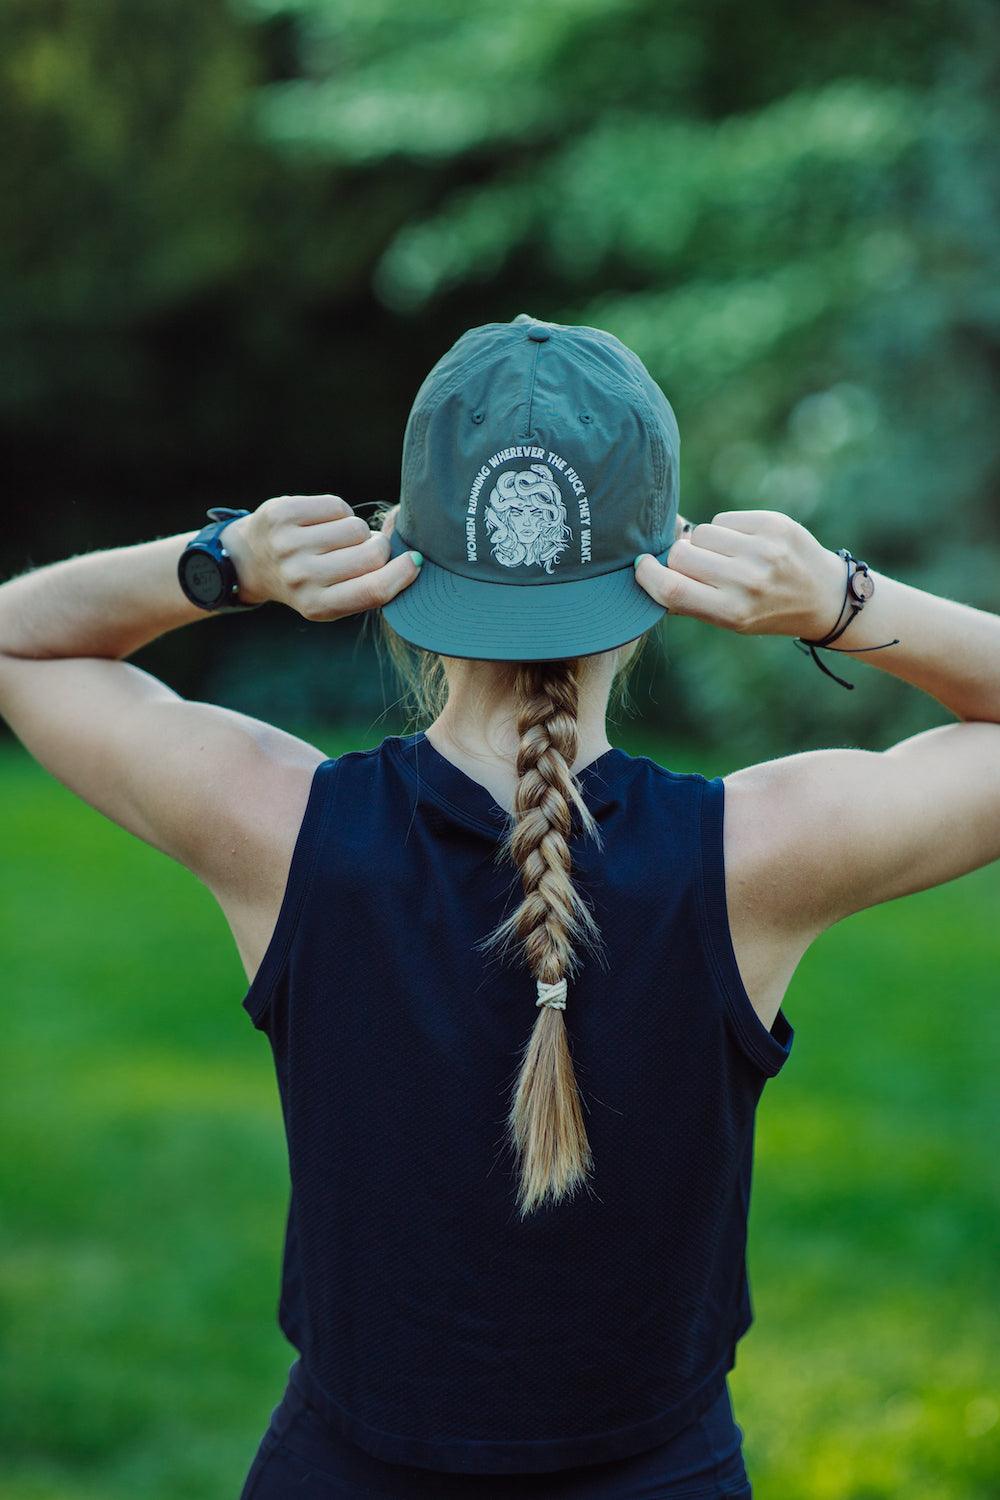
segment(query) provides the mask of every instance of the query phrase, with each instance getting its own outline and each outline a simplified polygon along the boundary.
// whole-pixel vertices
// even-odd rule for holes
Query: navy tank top
[[[286,1133],[291,1184],[278,1311],[279,1326],[297,1353],[310,1399],[332,1429],[380,1460],[453,1473],[532,1474],[625,1458],[664,1443],[717,1403],[753,1315],[746,1259],[755,1116],[763,1086],[787,1060],[795,1033],[782,1009],[768,1031],[745,992],[729,933],[723,857],[724,783],[611,748],[578,773],[584,797],[602,832],[602,850],[577,827],[570,842],[575,885],[590,905],[604,940],[600,959],[583,950],[564,1014],[594,1165],[589,1187],[520,1221],[504,1120],[522,1051],[536,1019],[536,981],[517,956],[483,958],[476,947],[521,900],[520,874],[498,851],[509,818],[485,787],[444,757],[420,731],[317,765],[273,936],[242,1005],[271,1044]]]

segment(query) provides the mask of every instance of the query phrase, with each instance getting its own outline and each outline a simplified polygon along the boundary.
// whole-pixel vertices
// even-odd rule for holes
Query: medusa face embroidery
[[[484,529],[489,539],[492,559],[505,567],[536,566],[551,574],[555,564],[573,543],[574,531],[568,521],[563,494],[573,492],[579,521],[571,566],[591,563],[591,507],[585,483],[564,456],[540,446],[517,445],[495,452],[476,472],[465,511],[466,560],[474,565],[479,559],[479,538]],[[526,466],[507,470],[502,466],[518,461]],[[480,511],[480,503],[490,482],[493,486]]]
[[[533,463],[528,470],[503,472],[492,490],[484,514],[485,525],[490,535],[492,556],[500,563],[508,567],[537,564],[549,573],[569,542],[572,532],[566,521],[567,514],[560,490],[549,467],[541,463]]]

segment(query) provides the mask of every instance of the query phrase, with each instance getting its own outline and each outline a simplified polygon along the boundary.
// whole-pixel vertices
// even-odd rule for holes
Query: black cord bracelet
[[[849,690],[853,690],[855,684],[849,682],[829,670],[816,654],[816,647],[826,647],[841,636],[864,606],[865,598],[851,600],[851,583],[852,575],[851,564],[855,563],[855,572],[870,573],[867,563],[856,558],[845,548],[839,548],[837,554],[845,559],[847,570],[844,600],[832,630],[821,639],[809,640],[800,637],[794,638],[793,642],[800,650],[808,651],[822,671]],[[857,653],[879,649],[901,643],[897,639],[875,646],[856,648],[837,648],[842,651]],[[847,619],[841,627],[840,623],[845,607],[852,602],[853,607]],[[871,583],[868,592],[868,598],[872,591]]]

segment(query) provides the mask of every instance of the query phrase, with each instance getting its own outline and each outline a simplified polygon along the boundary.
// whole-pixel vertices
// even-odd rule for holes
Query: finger
[[[695,546],[721,555],[733,557],[745,555],[753,551],[754,538],[749,532],[741,531],[713,522],[696,523],[682,537]]]
[[[328,588],[383,567],[391,556],[389,540],[380,533],[369,531],[367,538],[361,542],[314,553],[310,548],[307,556],[296,558],[300,570],[313,586]]]
[[[667,554],[665,566],[670,570],[718,588],[734,581],[733,558],[696,545],[685,536],[674,542]]]
[[[294,538],[298,548],[305,548],[310,554],[322,554],[343,548],[360,546],[373,537],[377,537],[381,534],[373,531],[362,517],[353,514],[338,519],[310,524]]]
[[[340,496],[325,494],[323,495],[289,495],[278,497],[281,506],[282,518],[298,525],[313,525],[354,515],[353,508]]]
[[[662,565],[650,554],[644,554],[635,570],[636,579],[657,602],[663,605],[672,613],[719,623],[724,613],[724,595],[719,588]]]
[[[771,510],[757,509],[743,510],[717,513],[712,519],[714,523],[742,533],[758,534],[785,526],[787,519],[785,513]]]
[[[403,552],[378,568],[316,591],[314,596],[315,608],[320,612],[311,618],[341,618],[373,609],[381,608],[416,578],[421,568],[413,562],[409,552]]]

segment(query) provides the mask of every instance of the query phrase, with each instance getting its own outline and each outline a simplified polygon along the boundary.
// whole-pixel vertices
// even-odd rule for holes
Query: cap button
[[[527,336],[530,340],[541,343],[548,340],[551,336],[551,330],[543,327],[533,327],[528,332]]]

